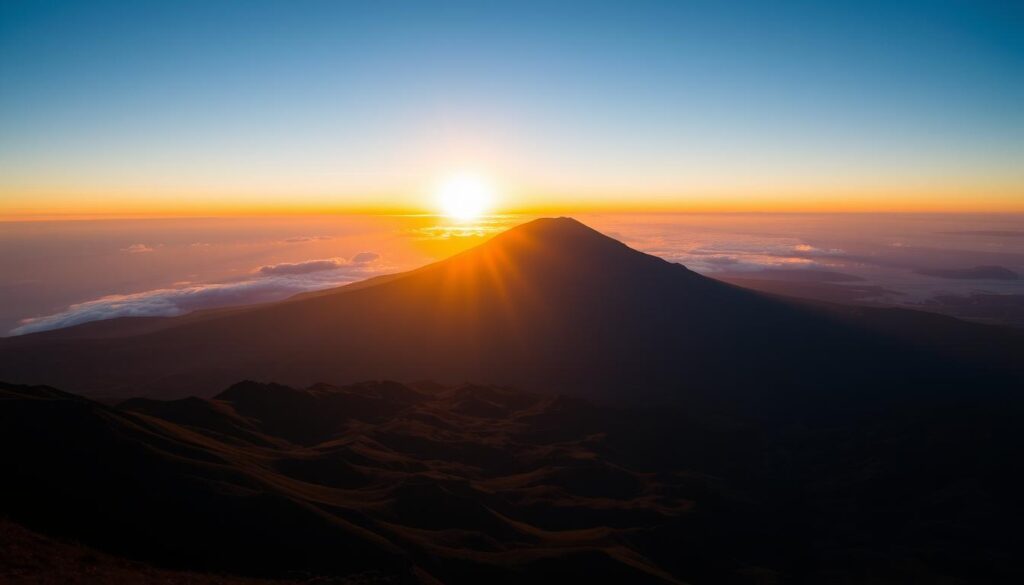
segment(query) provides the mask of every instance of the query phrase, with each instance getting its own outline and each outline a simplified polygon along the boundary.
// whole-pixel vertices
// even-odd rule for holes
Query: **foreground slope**
[[[273,380],[305,386],[322,380],[341,382],[378,378],[496,383],[632,401],[683,401],[692,406],[722,402],[731,408],[741,402],[755,409],[815,400],[842,400],[853,392],[912,396],[916,389],[933,393],[970,385],[987,389],[1011,387],[1021,379],[1008,373],[1024,346],[1019,333],[915,312],[825,307],[767,296],[706,278],[683,267],[633,250],[569,218],[536,220],[503,233],[480,247],[414,271],[268,305],[75,330],[0,340],[0,379],[28,383],[46,383],[93,396],[182,396],[192,392],[207,396],[240,378]]]
[[[366,582],[447,583],[554,583],[599,571],[622,583],[677,583],[629,540],[634,530],[684,514],[691,504],[680,492],[682,479],[630,470],[597,454],[582,430],[564,426],[576,417],[601,417],[600,410],[582,403],[571,415],[564,400],[490,387],[409,387],[385,381],[342,387],[319,385],[305,389],[247,382],[234,385],[211,400],[192,398],[169,402],[132,398],[117,409],[48,388],[0,385],[0,452],[11,475],[0,487],[0,514],[40,532],[87,543],[104,551],[169,568],[269,577],[366,575]]]
[[[8,520],[0,519],[0,582],[8,585],[310,585],[309,579],[285,580],[250,578],[220,573],[205,573],[157,568],[145,563],[111,555],[73,541],[45,536]],[[348,579],[339,578],[332,581],[332,585],[371,585],[388,583],[383,579],[375,580],[369,575],[358,575]]]
[[[0,457],[7,473],[0,485],[0,517],[43,536],[0,555],[0,577],[19,574],[24,582],[58,582],[76,553],[53,543],[73,542],[102,551],[93,569],[113,582],[133,583],[187,577],[189,582],[217,582],[215,578],[168,571],[319,582],[448,584],[605,582],[612,583],[1015,583],[1023,579],[1018,539],[1022,439],[1019,402],[959,408],[894,409],[872,420],[818,426],[763,424],[754,419],[693,417],[687,410],[613,408],[575,399],[490,387],[370,382],[341,387],[318,384],[305,389],[243,381],[208,399],[132,399],[114,408],[48,388],[0,385]],[[59,560],[54,566],[24,559]]]

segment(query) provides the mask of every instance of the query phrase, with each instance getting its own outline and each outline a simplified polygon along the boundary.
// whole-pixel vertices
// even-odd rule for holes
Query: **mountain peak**
[[[641,255],[621,242],[598,231],[573,218],[567,217],[535,219],[510,229],[496,236],[489,242],[479,249],[502,249],[507,252],[514,250],[524,252],[576,256],[574,255],[591,256],[598,254],[621,254],[625,252]]]
[[[535,219],[518,227],[521,228],[526,228],[530,226],[539,227],[552,227],[558,229],[576,229],[583,228],[591,231],[595,231],[576,219],[568,216],[561,216],[557,217],[544,217]]]
[[[543,237],[598,237],[602,239],[612,239],[574,218],[562,216],[563,217],[552,217],[538,218],[510,229],[503,234],[516,234]]]

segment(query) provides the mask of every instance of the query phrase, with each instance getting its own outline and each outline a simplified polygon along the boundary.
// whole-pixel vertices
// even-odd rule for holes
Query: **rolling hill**
[[[344,386],[319,384],[304,388],[249,382],[236,383],[209,399],[195,397],[169,401],[135,398],[112,407],[50,388],[0,384],[0,451],[6,474],[0,485],[0,541],[10,533],[17,540],[0,554],[0,580],[25,583],[60,582],[59,575],[94,575],[79,582],[242,583],[255,578],[299,583],[427,584],[608,582],[613,583],[1014,583],[1024,577],[1017,541],[1021,463],[1020,403],[994,402],[969,408],[943,408],[930,404],[845,424],[779,425],[752,419],[696,416],[684,408],[640,409],[599,405],[582,399],[518,391],[501,387],[376,381]]]

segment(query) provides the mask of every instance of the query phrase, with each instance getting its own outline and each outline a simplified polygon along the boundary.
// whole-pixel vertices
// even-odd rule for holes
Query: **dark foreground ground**
[[[0,385],[0,448],[6,476],[0,487],[0,581],[15,583],[252,583],[264,578],[306,583],[936,583],[1021,582],[1018,542],[1021,434],[1015,427],[1021,413],[1011,404],[961,402],[919,410],[905,407],[832,419],[819,425],[766,423],[755,418],[713,417],[675,409],[631,410],[495,387],[374,382],[342,387],[318,385],[305,390],[243,381],[210,400],[194,398],[172,401],[134,399],[113,407],[44,387]]]

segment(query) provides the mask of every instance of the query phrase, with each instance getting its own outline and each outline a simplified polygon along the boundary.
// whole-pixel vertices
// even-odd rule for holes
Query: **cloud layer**
[[[271,265],[266,265],[259,268],[258,272],[265,275],[287,275],[306,274],[320,271],[336,269],[346,265],[345,260],[338,258],[329,258],[331,259],[311,260],[295,263],[283,263]]]
[[[155,248],[145,244],[141,243],[135,243],[121,249],[121,251],[129,253],[147,253],[155,251]]]
[[[175,316],[201,309],[275,301],[300,293],[343,285],[380,273],[384,268],[378,264],[379,255],[371,252],[362,252],[348,261],[341,258],[318,259],[295,263],[284,263],[259,267],[249,279],[226,283],[191,284],[180,287],[159,289],[125,295],[111,295],[72,305],[63,311],[50,315],[25,319],[9,334],[18,335],[62,328],[93,321],[122,317],[164,317]]]
[[[738,237],[737,241],[722,242],[718,241],[702,242],[698,245],[685,245],[673,246],[668,241],[663,246],[662,256],[684,264],[693,269],[703,273],[734,272],[751,272],[781,269],[826,269],[833,266],[846,255],[843,250],[831,248],[819,248],[803,242],[786,238],[780,239],[772,238],[744,240]]]
[[[290,275],[305,274],[348,267],[364,267],[375,262],[379,259],[379,254],[371,252],[359,252],[350,261],[342,258],[333,258],[309,260],[295,263],[282,263],[262,266],[256,271],[265,275]]]

